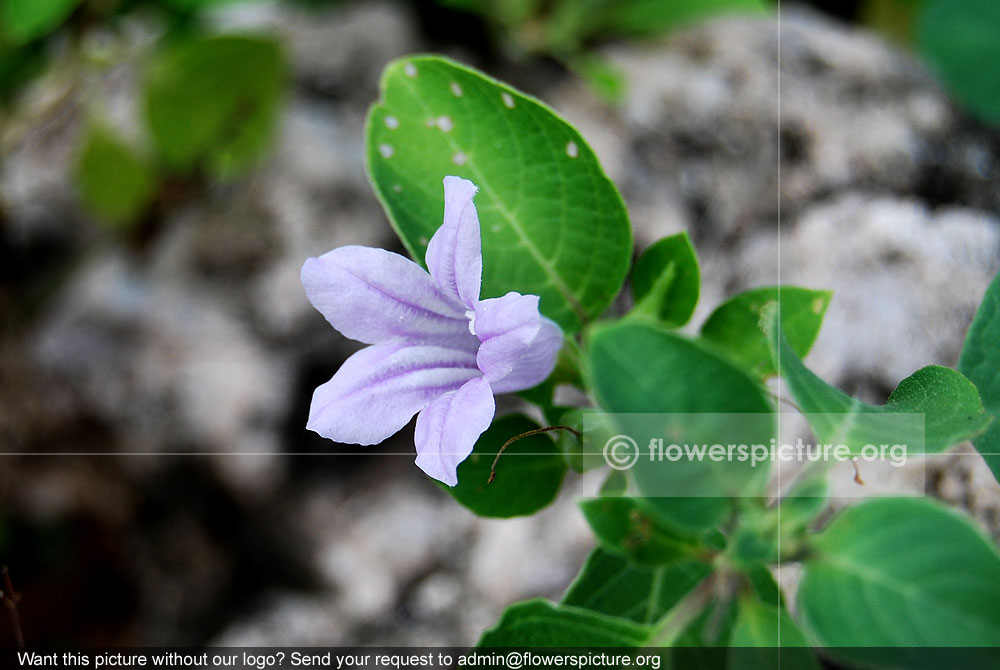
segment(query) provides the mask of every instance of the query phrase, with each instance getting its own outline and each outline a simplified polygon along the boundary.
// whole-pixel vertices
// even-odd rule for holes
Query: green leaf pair
[[[764,312],[761,325],[768,337],[774,359],[788,385],[790,393],[809,422],[817,437],[823,444],[845,444],[857,455],[864,445],[904,444],[910,454],[936,453],[982,432],[992,419],[984,410],[976,387],[959,372],[939,366],[925,367],[903,380],[883,406],[869,405],[847,395],[822,380],[806,368],[784,338],[779,324],[777,306],[772,304]]]

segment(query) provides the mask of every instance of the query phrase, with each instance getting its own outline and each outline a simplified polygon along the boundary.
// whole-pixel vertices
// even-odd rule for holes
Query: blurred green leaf
[[[802,623],[822,646],[841,649],[839,653],[855,663],[903,667],[927,667],[925,647],[972,647],[1000,645],[1000,556],[989,538],[967,518],[937,502],[918,498],[882,498],[859,503],[841,512],[826,529],[812,540],[812,555],[805,563],[797,597]]]
[[[975,384],[986,409],[995,419],[983,434],[974,439],[974,443],[996,478],[1000,482],[1000,274],[998,274],[988,287],[967,334],[959,362],[958,369]]]
[[[617,105],[623,102],[628,92],[628,83],[624,72],[610,61],[595,54],[585,54],[570,59],[570,66],[587,84],[596,95],[609,104]]]
[[[624,558],[598,548],[591,553],[562,600],[563,605],[578,607],[644,624],[650,624],[657,621],[712,572],[711,564],[693,559],[685,559],[655,568],[642,568],[632,565]]]
[[[76,166],[75,175],[77,186],[87,208],[106,222],[118,226],[125,226],[133,222],[149,205],[157,190],[157,176],[146,160],[107,129],[99,125],[93,125],[87,133]]]
[[[552,502],[560,487],[567,469],[566,461],[552,439],[543,433],[520,439],[509,446],[497,462],[496,477],[492,483],[488,483],[492,463],[504,442],[517,435],[540,427],[524,416],[508,416],[495,421],[478,440],[471,455],[458,466],[458,484],[454,487],[441,486],[459,502],[480,516],[493,517],[510,517],[534,513]]]
[[[169,167],[181,173],[204,169],[223,177],[235,174],[248,168],[261,158],[274,136],[285,76],[285,67],[282,52],[277,42],[264,38],[228,35],[193,38],[174,45],[155,57],[148,70],[145,91],[145,111],[150,131],[162,157]]]
[[[484,632],[476,647],[637,647],[643,644],[650,634],[650,629],[629,620],[605,615],[581,608],[554,604],[541,598],[513,604],[507,608],[496,625]]]
[[[580,134],[541,103],[473,70],[439,57],[404,58],[389,65],[382,77],[382,98],[369,112],[367,128],[367,161],[372,183],[394,227],[414,259],[423,260],[427,242],[441,224],[444,204],[442,181],[447,174],[470,178],[480,189],[474,201],[481,221],[483,261],[483,297],[500,296],[512,290],[541,296],[540,310],[571,333],[602,312],[620,290],[628,268],[632,239],[627,214],[620,196]]]
[[[548,31],[545,45],[557,54],[579,50],[588,42],[600,37],[648,37],[663,34],[691,23],[724,13],[764,13],[768,3],[763,0],[560,0],[552,11],[547,23]]]
[[[50,33],[62,23],[74,10],[82,0],[1,0],[0,5],[0,42],[6,42],[13,45],[20,45]]]
[[[616,2],[612,0],[608,3],[614,7],[607,28],[626,35],[645,36],[660,34],[692,22],[702,20],[724,13],[764,13],[768,8],[768,2],[764,0],[629,0],[625,2]]]
[[[930,0],[920,14],[917,25],[917,45],[922,54],[933,66],[956,98],[974,114],[991,123],[1000,124],[1000,68],[995,65],[1000,62],[1000,3],[995,0]]]
[[[764,377],[776,374],[767,340],[759,328],[762,307],[775,300],[780,306],[782,332],[795,354],[802,359],[808,353],[817,336],[832,296],[830,291],[814,290],[791,286],[777,286],[752,289],[732,297],[715,309],[701,327],[701,337],[732,355],[739,362],[747,366],[757,375]]]
[[[636,262],[632,272],[632,294],[636,305],[630,315],[649,317],[668,327],[678,327],[684,325],[690,318],[697,304],[700,288],[700,272],[695,252],[686,231],[678,234],[663,238],[646,249]]]

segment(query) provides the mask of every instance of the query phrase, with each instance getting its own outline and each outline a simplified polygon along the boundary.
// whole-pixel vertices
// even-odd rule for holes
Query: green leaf
[[[906,446],[909,454],[939,452],[961,441],[979,435],[991,421],[985,412],[975,386],[958,372],[939,366],[927,366],[902,381],[882,406],[869,405],[851,397],[820,379],[805,367],[789,346],[777,325],[777,310],[773,303],[763,311],[762,323],[776,361],[793,397],[822,444],[846,444],[856,454],[863,445],[901,444]]]
[[[552,502],[558,492],[567,469],[566,461],[552,439],[544,434],[534,435],[520,439],[509,446],[497,462],[496,477],[492,483],[488,483],[492,464],[500,448],[508,439],[525,432],[539,428],[538,424],[522,416],[510,416],[496,420],[478,440],[471,455],[458,466],[458,485],[454,487],[441,486],[460,503],[480,516],[504,518],[534,513]]]
[[[206,169],[225,178],[250,167],[261,158],[274,136],[285,76],[284,59],[278,42],[267,38],[226,35],[193,38],[174,45],[156,56],[148,70],[145,88],[145,113],[152,136],[164,161],[174,170],[188,172]]]
[[[767,0],[701,0],[694,2],[687,0],[631,0],[623,3],[613,3],[616,8],[611,18],[609,29],[628,35],[643,36],[654,35],[678,28],[694,21],[704,20],[721,13],[764,13],[768,6]]]
[[[765,0],[701,0],[694,2],[686,0],[587,0],[564,0],[556,4],[556,9],[548,22],[545,43],[548,48],[558,53],[580,49],[587,42],[596,38],[622,36],[647,37],[662,34],[698,20],[703,20],[723,12],[761,12],[766,6]]]
[[[95,125],[87,133],[75,168],[75,179],[81,195],[88,209],[109,223],[119,225],[129,224],[148,207],[156,191],[158,178],[146,161],[106,128]]]
[[[382,78],[382,98],[369,112],[367,124],[367,162],[374,188],[400,238],[413,257],[422,261],[428,241],[443,221],[443,177],[454,174],[470,179],[480,188],[475,201],[481,224],[483,256],[483,297],[501,296],[511,290],[541,296],[540,310],[572,334],[586,321],[600,314],[618,293],[627,272],[633,239],[622,199],[580,134],[543,104],[476,71],[440,57],[410,57],[389,64]]]
[[[688,322],[697,304],[700,287],[700,273],[695,251],[686,232],[660,239],[650,247],[638,258],[632,273],[632,290],[635,306],[630,315],[647,316],[669,327],[679,327]]]
[[[815,656],[807,648],[809,643],[790,616],[782,609],[748,598],[740,599],[737,616],[729,641],[730,646],[728,670],[756,670],[760,668],[782,668],[786,670],[818,670],[820,666]]]
[[[20,45],[37,38],[42,37],[56,29],[74,10],[82,0],[3,0],[0,4],[0,41],[5,41],[12,45]]]
[[[920,664],[923,646],[967,647],[1000,645],[1000,554],[987,537],[969,519],[935,501],[916,498],[884,498],[863,502],[842,511],[824,531],[813,538],[813,555],[806,561],[797,597],[803,624],[824,647],[846,647],[841,654],[855,662],[897,664],[908,667]]]
[[[732,532],[726,552],[734,565],[745,568],[760,564],[777,562],[779,549],[779,534],[777,515],[773,515],[764,510],[746,509],[739,515],[737,524]]]
[[[643,624],[652,624],[669,612],[684,596],[712,573],[710,564],[694,559],[684,559],[655,568],[641,568],[630,564],[625,558],[598,548],[589,555],[584,565],[562,600],[563,605],[578,607]]]
[[[586,82],[590,89],[605,102],[612,105],[620,105],[624,100],[628,91],[628,83],[624,72],[616,65],[609,60],[598,55],[584,53],[571,60],[569,64],[573,71]]]
[[[760,602],[784,610],[785,606],[784,596],[779,586],[767,565],[760,564],[746,566],[743,568],[751,593]]]
[[[629,620],[603,615],[593,611],[564,605],[556,605],[543,599],[533,599],[512,605],[505,610],[497,624],[484,632],[476,646],[481,648],[488,647],[637,647],[643,644],[651,633],[649,628]]]
[[[828,483],[825,476],[813,476],[806,479],[793,487],[791,491],[784,495],[779,505],[780,509],[778,513],[782,542],[786,544],[793,542],[807,529],[809,525],[825,508],[828,502]]]
[[[763,306],[773,301],[780,304],[781,324],[784,335],[795,354],[802,358],[808,353],[818,334],[832,295],[829,291],[812,290],[793,286],[778,286],[753,289],[734,296],[715,309],[702,326],[700,336],[733,356],[737,362],[747,366],[757,375],[764,377],[776,374],[767,340],[758,327]]]
[[[988,288],[969,329],[957,368],[976,385],[987,412],[993,415],[994,419],[988,430],[974,440],[975,445],[996,477],[1000,482],[1000,419],[1000,365],[1000,274],[998,274]]]
[[[688,537],[684,537],[666,530],[640,508],[633,499],[609,497],[581,501],[580,507],[602,547],[612,553],[620,555],[641,566],[653,566],[672,562],[685,557],[690,557],[699,551],[699,544]]]
[[[916,34],[918,48],[925,58],[934,66],[946,85],[971,112],[995,124],[1000,124],[1000,68],[991,65],[1000,62],[1000,4],[993,0],[931,0],[924,8],[918,19]]]
[[[708,456],[676,459],[661,459],[655,440],[661,440],[665,450],[675,445],[692,445],[700,449],[707,445],[759,445],[766,450],[775,428],[773,410],[758,381],[722,357],[691,340],[647,324],[629,321],[595,328],[588,339],[588,356],[593,392],[601,407],[611,413],[620,433],[628,437],[637,451],[631,471],[640,493],[651,499],[644,505],[661,518],[670,518],[672,523],[688,525],[694,522],[712,525],[728,510],[728,502],[710,499],[755,494],[766,484],[770,460],[755,464],[734,458],[717,460]],[[594,459],[606,457],[606,444],[592,444],[585,424],[584,451]],[[701,512],[692,517],[692,509]]]

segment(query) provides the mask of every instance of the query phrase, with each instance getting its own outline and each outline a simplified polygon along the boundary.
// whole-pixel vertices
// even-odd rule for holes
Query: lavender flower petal
[[[509,370],[503,377],[490,382],[495,394],[526,390],[541,383],[552,373],[556,363],[558,353],[563,343],[563,334],[558,325],[542,316],[541,327],[533,340],[519,350],[503,352],[504,346],[508,344],[503,337],[494,338],[481,346],[477,359],[480,369],[489,377],[490,370],[496,378],[498,369]]]
[[[415,441],[417,453],[416,464],[428,475],[453,487],[458,483],[457,466],[468,457],[480,435],[489,427],[495,412],[495,403],[490,385],[485,378],[480,377],[467,382],[457,390],[446,393],[435,400],[418,415],[415,431]]]
[[[409,342],[453,346],[474,352],[477,342],[469,334],[463,305],[445,294],[421,267],[400,255],[380,249],[355,246],[346,246],[307,260],[302,269],[302,281],[310,301],[338,331],[348,337],[368,344],[383,343],[399,339]]]
[[[425,259],[430,273],[446,293],[472,310],[479,298],[481,285],[482,263],[480,228],[478,216],[473,201],[477,188],[471,181],[448,175],[444,179],[445,202],[443,223],[428,243]]]
[[[369,445],[378,443],[400,430],[412,417],[441,395],[458,389],[469,380],[483,377],[476,366],[474,353],[435,346],[410,346],[401,342],[367,347],[348,358],[331,380],[318,387],[313,396],[307,428],[325,437],[339,442]]]
[[[539,298],[534,295],[523,295],[512,292],[500,298],[483,300],[476,306],[474,328],[481,343],[477,356],[477,364],[497,393],[529,388],[543,381],[551,372],[555,364],[555,359],[562,342],[562,334],[557,325],[541,316],[538,310]]]

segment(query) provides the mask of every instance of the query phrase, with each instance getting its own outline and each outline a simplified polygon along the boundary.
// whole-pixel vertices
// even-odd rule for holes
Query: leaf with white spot
[[[628,269],[633,238],[621,197],[581,135],[542,103],[480,73],[440,57],[412,57],[389,64],[382,79],[382,98],[369,112],[367,128],[367,155],[370,179],[394,227],[413,257],[422,262],[427,242],[441,224],[443,213],[443,178],[450,174],[470,179],[480,188],[475,200],[481,223],[484,267],[482,297],[500,296],[512,290],[541,296],[540,310],[571,333],[601,313],[619,291]]]

